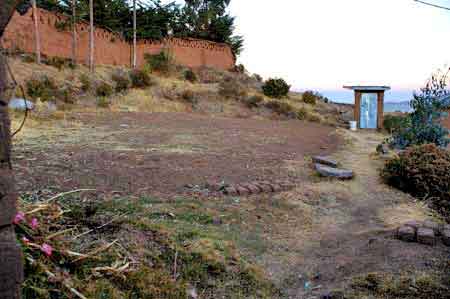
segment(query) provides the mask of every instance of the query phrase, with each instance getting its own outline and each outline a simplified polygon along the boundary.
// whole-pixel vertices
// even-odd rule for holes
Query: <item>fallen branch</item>
[[[105,251],[107,250],[116,243],[119,241],[117,240],[114,241],[104,246],[98,248],[88,253],[81,256],[73,261],[73,263],[75,263],[84,260],[84,259],[91,258],[95,255],[103,251]]]
[[[102,229],[103,228],[107,226],[116,221],[122,217],[127,215],[129,213],[125,213],[116,217],[102,225],[98,227],[91,229],[76,236],[71,239],[74,240],[75,240],[80,237],[84,236],[96,230]]]
[[[58,194],[55,196],[45,201],[47,203],[48,203],[57,199],[64,196],[75,193],[79,192],[90,191],[96,191],[96,189],[76,189],[78,190],[74,190]]]

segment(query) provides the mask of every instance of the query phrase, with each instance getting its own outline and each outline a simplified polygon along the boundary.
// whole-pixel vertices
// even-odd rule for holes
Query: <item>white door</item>
[[[360,114],[360,128],[365,129],[377,129],[378,103],[378,97],[376,93],[364,93],[361,95]]]

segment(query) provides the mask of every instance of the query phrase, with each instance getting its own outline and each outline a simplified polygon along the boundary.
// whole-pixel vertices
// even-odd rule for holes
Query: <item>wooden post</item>
[[[17,299],[21,298],[20,290],[23,277],[23,268],[22,263],[23,259],[21,255],[22,251],[18,245],[13,225],[13,219],[17,212],[16,207],[17,195],[14,187],[15,183],[11,163],[11,138],[10,121],[8,111],[8,104],[9,98],[7,90],[8,84],[7,76],[6,57],[0,54],[0,266],[0,298],[5,299]],[[0,40],[3,35],[4,31],[12,16],[15,8],[20,0],[2,0],[0,7]]]
[[[133,58],[132,67],[135,68],[137,67],[137,56],[136,33],[137,28],[136,23],[136,0],[133,0]]]
[[[359,91],[355,91],[355,99],[354,112],[354,116],[355,120],[357,123],[357,128],[361,128],[360,125],[360,120],[361,110],[360,112],[361,106],[361,99],[362,93]]]
[[[94,24],[93,5],[93,0],[89,0],[90,20],[90,26],[89,45],[89,67],[91,72],[94,72]]]
[[[72,0],[72,64],[75,66],[77,63],[77,40],[76,21],[76,0]]]
[[[32,9],[34,25],[35,48],[36,62],[36,63],[40,64],[41,62],[41,54],[40,35],[38,21],[38,12],[36,2],[36,0],[31,0],[32,2]]]

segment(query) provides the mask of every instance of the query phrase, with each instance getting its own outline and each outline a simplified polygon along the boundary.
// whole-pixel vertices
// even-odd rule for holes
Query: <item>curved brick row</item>
[[[410,221],[406,223],[402,226],[398,228],[397,233],[397,237],[401,240],[408,242],[416,242],[427,245],[435,245],[437,241],[437,237],[440,236],[442,241],[446,246],[450,246],[450,225],[441,225],[429,220],[422,222],[414,221]]]
[[[286,191],[288,191],[295,188],[295,184],[289,181],[277,181],[273,182],[265,181],[257,181],[249,183],[244,183],[233,185],[226,186],[223,190],[223,194],[231,196],[245,196],[254,194],[267,193]]]

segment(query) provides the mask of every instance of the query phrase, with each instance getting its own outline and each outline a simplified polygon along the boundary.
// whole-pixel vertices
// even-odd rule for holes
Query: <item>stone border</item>
[[[268,193],[275,193],[287,191],[294,189],[297,185],[295,183],[288,181],[276,181],[272,182],[266,181],[255,181],[248,183],[241,183],[232,185],[228,185],[218,188],[217,184],[208,183],[208,189],[215,192],[220,191],[225,195],[232,196],[246,196],[255,194]]]
[[[421,244],[433,246],[437,244],[438,237],[441,237],[442,243],[447,246],[450,246],[450,225],[448,224],[442,225],[437,223],[430,220],[427,220],[423,222],[413,220],[406,223],[397,229],[396,236],[399,239],[406,242],[417,242]]]

